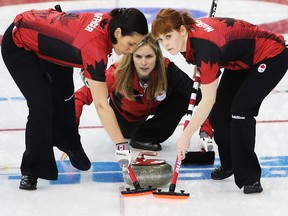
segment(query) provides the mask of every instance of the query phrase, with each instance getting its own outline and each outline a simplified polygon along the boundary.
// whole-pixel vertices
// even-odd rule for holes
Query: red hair
[[[195,23],[195,20],[191,17],[189,13],[185,11],[177,11],[173,9],[169,8],[165,9],[161,9],[157,14],[155,19],[153,20],[152,25],[152,29],[151,33],[153,37],[153,38],[157,38],[162,34],[166,34],[173,31],[174,30],[179,31],[180,28],[183,24],[187,30],[191,29],[191,25]]]

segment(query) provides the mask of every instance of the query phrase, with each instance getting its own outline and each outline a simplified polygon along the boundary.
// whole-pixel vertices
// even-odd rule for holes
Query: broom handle
[[[195,78],[193,86],[194,90],[190,98],[188,109],[185,122],[184,123],[184,130],[190,121],[190,117],[192,116],[193,108],[194,110],[197,94],[197,93],[200,83],[200,76],[199,72],[196,72]],[[169,188],[169,192],[174,192],[176,187],[176,183],[178,178],[179,173],[181,164],[181,161],[177,156],[175,164],[172,178],[171,183]],[[209,13],[209,17],[213,17],[215,16],[218,3],[218,0],[212,0],[211,8]]]
[[[197,92],[199,88],[200,82],[200,74],[197,72],[195,76],[195,78],[193,86],[194,91],[193,92],[191,95],[189,103],[188,110],[186,116],[186,118],[184,124],[184,129],[186,128],[190,121],[190,119],[192,115],[195,105],[196,102]]]
[[[191,95],[189,103],[188,110],[186,117],[186,119],[184,125],[184,130],[189,123],[191,115],[192,117],[193,110],[195,106],[196,101],[197,93],[200,83],[200,76],[198,72],[197,71],[195,78],[193,86],[194,91],[193,92]],[[179,173],[181,164],[181,159],[180,159],[177,157],[175,162],[173,174],[171,182],[169,189],[170,192],[174,192],[176,187],[176,183],[178,178]]]
[[[127,169],[128,171],[128,173],[136,190],[141,189],[141,187],[132,168],[130,164]]]

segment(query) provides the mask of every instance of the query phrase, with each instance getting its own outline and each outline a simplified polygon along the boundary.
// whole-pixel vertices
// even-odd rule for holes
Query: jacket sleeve
[[[213,136],[213,129],[211,124],[210,123],[209,119],[207,118],[201,126],[200,129],[199,134],[202,132],[206,132],[210,137],[211,139]]]
[[[83,110],[83,106],[86,105],[90,105],[93,101],[91,93],[89,88],[85,86],[82,87],[76,91],[74,96],[75,98],[75,106],[76,122],[79,126],[80,121],[80,118]]]

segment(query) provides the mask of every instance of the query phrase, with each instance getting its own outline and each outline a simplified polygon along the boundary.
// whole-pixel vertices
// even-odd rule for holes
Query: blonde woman
[[[193,80],[184,72],[179,69],[174,63],[163,57],[159,44],[148,34],[137,46],[133,53],[124,55],[119,61],[112,65],[106,72],[106,78],[110,99],[110,104],[114,111],[121,130],[124,137],[130,140],[131,147],[147,150],[158,151],[162,149],[161,144],[172,135],[180,120],[187,111],[190,96],[193,89]],[[92,98],[89,88],[84,86],[75,93],[76,105],[76,115],[77,123],[79,123],[83,105],[88,105],[92,103]],[[212,138],[212,129],[208,121],[201,129],[201,132],[205,132]]]

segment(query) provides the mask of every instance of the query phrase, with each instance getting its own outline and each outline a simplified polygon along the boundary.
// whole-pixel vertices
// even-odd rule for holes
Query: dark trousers
[[[1,48],[3,59],[10,73],[26,100],[29,111],[26,127],[25,136],[25,141],[26,149],[23,155],[21,167],[22,175],[30,175],[41,178],[51,180],[56,180],[58,176],[58,172],[54,156],[53,146],[61,146],[67,149],[76,150],[81,149],[81,144],[75,117],[74,89],[73,78],[73,68],[63,67],[40,59],[33,53],[17,47],[12,40],[12,34],[13,23],[4,34]]]
[[[218,146],[221,165],[226,169],[233,168],[236,185],[240,188],[256,181],[260,181],[261,173],[261,168],[255,150],[256,122],[255,118],[258,114],[261,104],[264,99],[276,86],[285,74],[288,68],[288,48],[279,55],[273,58],[265,60],[260,64],[266,64],[266,68],[264,72],[258,72],[259,63],[249,70],[233,71],[225,70],[221,78],[217,91],[216,102],[209,117],[211,123],[214,130],[214,139]]]
[[[118,123],[123,134],[125,138],[132,138],[138,141],[145,142],[161,143],[168,139],[174,132],[179,123],[181,119],[186,113],[188,108],[189,102],[189,98],[185,98],[177,92],[174,92],[167,96],[167,97],[159,107],[152,117],[148,119],[143,119],[139,121],[135,122],[129,122],[117,111],[112,103],[110,103],[115,113]]]

